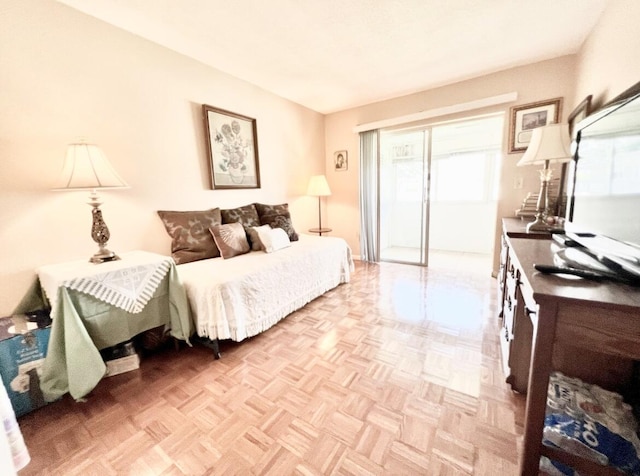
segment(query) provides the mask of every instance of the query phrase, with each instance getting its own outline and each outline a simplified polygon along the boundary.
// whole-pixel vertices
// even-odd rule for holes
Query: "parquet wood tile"
[[[389,475],[516,475],[524,417],[524,398],[509,390],[501,370],[495,280],[486,275],[443,268],[429,269],[402,265],[357,263],[351,282],[330,291],[260,335],[240,343],[221,342],[222,360],[214,360],[210,350],[200,346],[163,349],[144,357],[139,370],[104,379],[83,404],[66,397],[18,419],[33,460],[20,475],[251,475]]]

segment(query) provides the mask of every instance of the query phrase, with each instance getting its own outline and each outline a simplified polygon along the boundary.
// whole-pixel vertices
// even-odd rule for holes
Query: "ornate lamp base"
[[[97,264],[105,262],[119,260],[120,258],[113,252],[105,248],[101,248],[100,250],[91,257],[89,261],[93,263]]]
[[[110,233],[108,228],[102,217],[101,211],[99,207],[102,203],[98,195],[94,189],[90,195],[90,201],[87,203],[93,207],[92,214],[92,218],[93,216],[91,235],[93,240],[99,245],[99,251],[92,256],[89,261],[96,264],[120,259],[115,253],[107,249],[106,245],[110,237]]]
[[[548,161],[545,161],[543,169],[539,170],[540,178],[540,191],[537,202],[536,209],[535,221],[528,224],[526,228],[527,232],[546,232],[555,227],[550,226],[546,220],[549,206],[548,193],[549,184],[552,175],[552,171],[549,167]]]
[[[552,226],[545,222],[543,218],[536,217],[536,221],[529,223],[526,227],[526,232],[548,232],[558,227]]]

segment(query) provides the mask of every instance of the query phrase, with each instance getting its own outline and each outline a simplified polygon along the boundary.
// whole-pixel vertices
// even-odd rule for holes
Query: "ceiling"
[[[62,3],[314,110],[325,114],[420,91],[518,66],[578,52],[610,0],[223,0],[57,0]]]

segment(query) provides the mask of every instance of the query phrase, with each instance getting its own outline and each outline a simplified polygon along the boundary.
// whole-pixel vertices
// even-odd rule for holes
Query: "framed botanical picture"
[[[256,121],[255,119],[203,104],[203,111],[206,133],[207,151],[209,155],[212,189],[233,189],[260,188],[259,164]]]
[[[334,161],[335,171],[348,171],[348,155],[346,150],[342,150],[334,153]]]
[[[591,112],[591,105],[592,95],[589,95],[578,104],[568,117],[568,123],[570,136],[573,141],[576,137],[577,130],[575,126],[582,120],[586,118]]]
[[[525,151],[531,139],[532,131],[535,128],[558,122],[561,114],[562,98],[557,98],[513,107],[510,110],[509,153],[515,153]]]

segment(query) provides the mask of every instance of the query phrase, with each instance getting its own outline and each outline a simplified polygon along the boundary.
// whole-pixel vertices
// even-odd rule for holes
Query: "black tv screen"
[[[586,125],[579,124],[577,148],[572,166],[573,183],[569,203],[567,232],[583,245],[605,255],[613,254],[640,263],[640,93],[618,101],[585,120]]]

